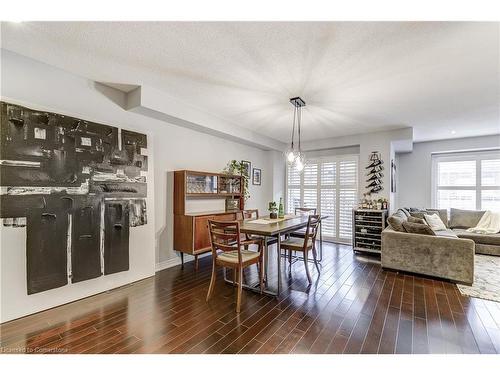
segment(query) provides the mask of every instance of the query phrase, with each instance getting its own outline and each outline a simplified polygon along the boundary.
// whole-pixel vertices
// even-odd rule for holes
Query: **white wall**
[[[397,171],[398,175],[397,198],[396,207],[420,207],[425,208],[431,207],[431,174],[432,166],[431,153],[486,149],[491,148],[500,147],[500,135],[476,137],[427,142],[415,143],[413,147],[413,152],[397,155]]]
[[[250,186],[251,197],[246,206],[264,211],[275,190],[279,190],[272,177],[275,166],[273,162],[273,151],[265,151],[180,127],[124,110],[126,95],[89,80],[5,50],[1,50],[1,99],[33,108],[55,112],[148,134],[148,148],[153,157],[149,165],[148,188],[148,226],[131,228],[130,249],[130,271],[105,276],[28,296],[26,290],[25,229],[0,228],[1,312],[0,321],[6,321],[123,285],[154,274],[156,263],[171,265],[178,260],[172,248],[172,185],[167,180],[170,172],[177,169],[220,171],[230,159],[251,161],[253,167],[262,168],[262,186]]]

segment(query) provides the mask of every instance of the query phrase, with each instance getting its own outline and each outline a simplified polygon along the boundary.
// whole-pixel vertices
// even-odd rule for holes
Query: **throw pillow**
[[[449,227],[452,229],[466,229],[475,227],[478,223],[486,211],[464,210],[452,208],[450,210],[450,214]]]
[[[439,216],[442,222],[447,226],[448,224],[448,210],[446,209],[441,209],[427,208],[426,210],[428,214],[430,214],[437,213]]]
[[[427,224],[425,220],[422,218],[417,217],[413,216],[409,216],[411,217],[408,217],[408,222],[420,224]]]
[[[434,214],[430,215],[425,214],[424,216],[425,220],[432,230],[435,231],[445,230],[447,229],[445,225],[438,214]]]
[[[405,227],[404,229],[403,224],[406,220],[396,215],[391,215],[387,220],[390,225],[395,231],[402,232],[406,232]]]
[[[410,233],[420,234],[431,235],[435,235],[434,231],[426,224],[424,224],[412,223],[407,221],[402,224],[405,230]]]
[[[392,216],[400,217],[401,219],[406,220],[408,216],[406,215],[402,209],[398,209]]]
[[[428,211],[415,211],[411,212],[411,217],[419,218],[420,219],[424,219],[424,214],[428,213],[426,212]]]

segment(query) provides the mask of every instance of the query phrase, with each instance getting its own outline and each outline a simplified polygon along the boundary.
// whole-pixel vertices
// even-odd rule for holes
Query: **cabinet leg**
[[[198,265],[199,267],[198,259],[198,255],[195,255],[195,271],[198,271]]]
[[[184,253],[182,252],[180,253],[181,257],[181,269],[184,269]]]

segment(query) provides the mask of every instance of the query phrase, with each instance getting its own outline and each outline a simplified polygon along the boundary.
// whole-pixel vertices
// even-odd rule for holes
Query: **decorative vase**
[[[270,215],[270,219],[277,219],[278,217],[277,213],[275,212],[271,212]]]
[[[284,211],[283,200],[281,197],[280,200],[278,214],[279,219],[280,218],[284,218]]]

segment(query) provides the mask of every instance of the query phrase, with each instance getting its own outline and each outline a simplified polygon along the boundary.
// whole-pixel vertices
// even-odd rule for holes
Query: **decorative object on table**
[[[383,163],[380,157],[380,153],[377,151],[373,151],[369,157],[370,163],[365,169],[368,170],[366,182],[367,182],[366,188],[369,194],[373,194],[378,193],[383,189],[383,184],[382,177],[384,176],[382,172],[384,170]]]
[[[306,103],[301,97],[295,97],[290,99],[290,103],[294,106],[294,113],[292,127],[292,131],[291,142],[290,147],[286,149],[284,155],[287,163],[294,166],[296,170],[300,173],[303,171],[306,163],[305,156],[301,149],[301,117],[302,107],[305,107]],[[297,127],[298,143],[298,147],[296,147],[294,143],[295,131]]]
[[[379,198],[376,203],[376,208],[377,210],[381,210],[382,209],[383,199],[381,198]]]
[[[284,210],[283,199],[281,196],[280,199],[278,214],[278,218],[284,218],[285,216]]]
[[[225,210],[229,212],[239,210],[239,203],[240,203],[238,198],[226,198],[225,203]]]
[[[249,174],[247,175],[245,174],[246,168],[243,164],[244,161],[239,162],[236,160],[230,160],[227,164],[223,171],[224,174],[235,175],[241,175],[243,182],[243,194],[245,202],[250,197],[249,190]]]
[[[394,159],[392,159],[391,162],[391,192],[395,193],[396,191],[396,165]]]
[[[276,219],[278,218],[278,214],[277,213],[278,209],[277,205],[275,201],[271,201],[273,202],[269,202],[268,207],[268,209],[270,213],[270,218],[272,219]]]
[[[261,169],[255,168],[253,168],[252,180],[252,184],[255,185],[261,185]]]
[[[245,177],[250,178],[251,172],[251,163],[252,162],[243,160],[242,159],[241,164],[242,175],[247,176]]]

